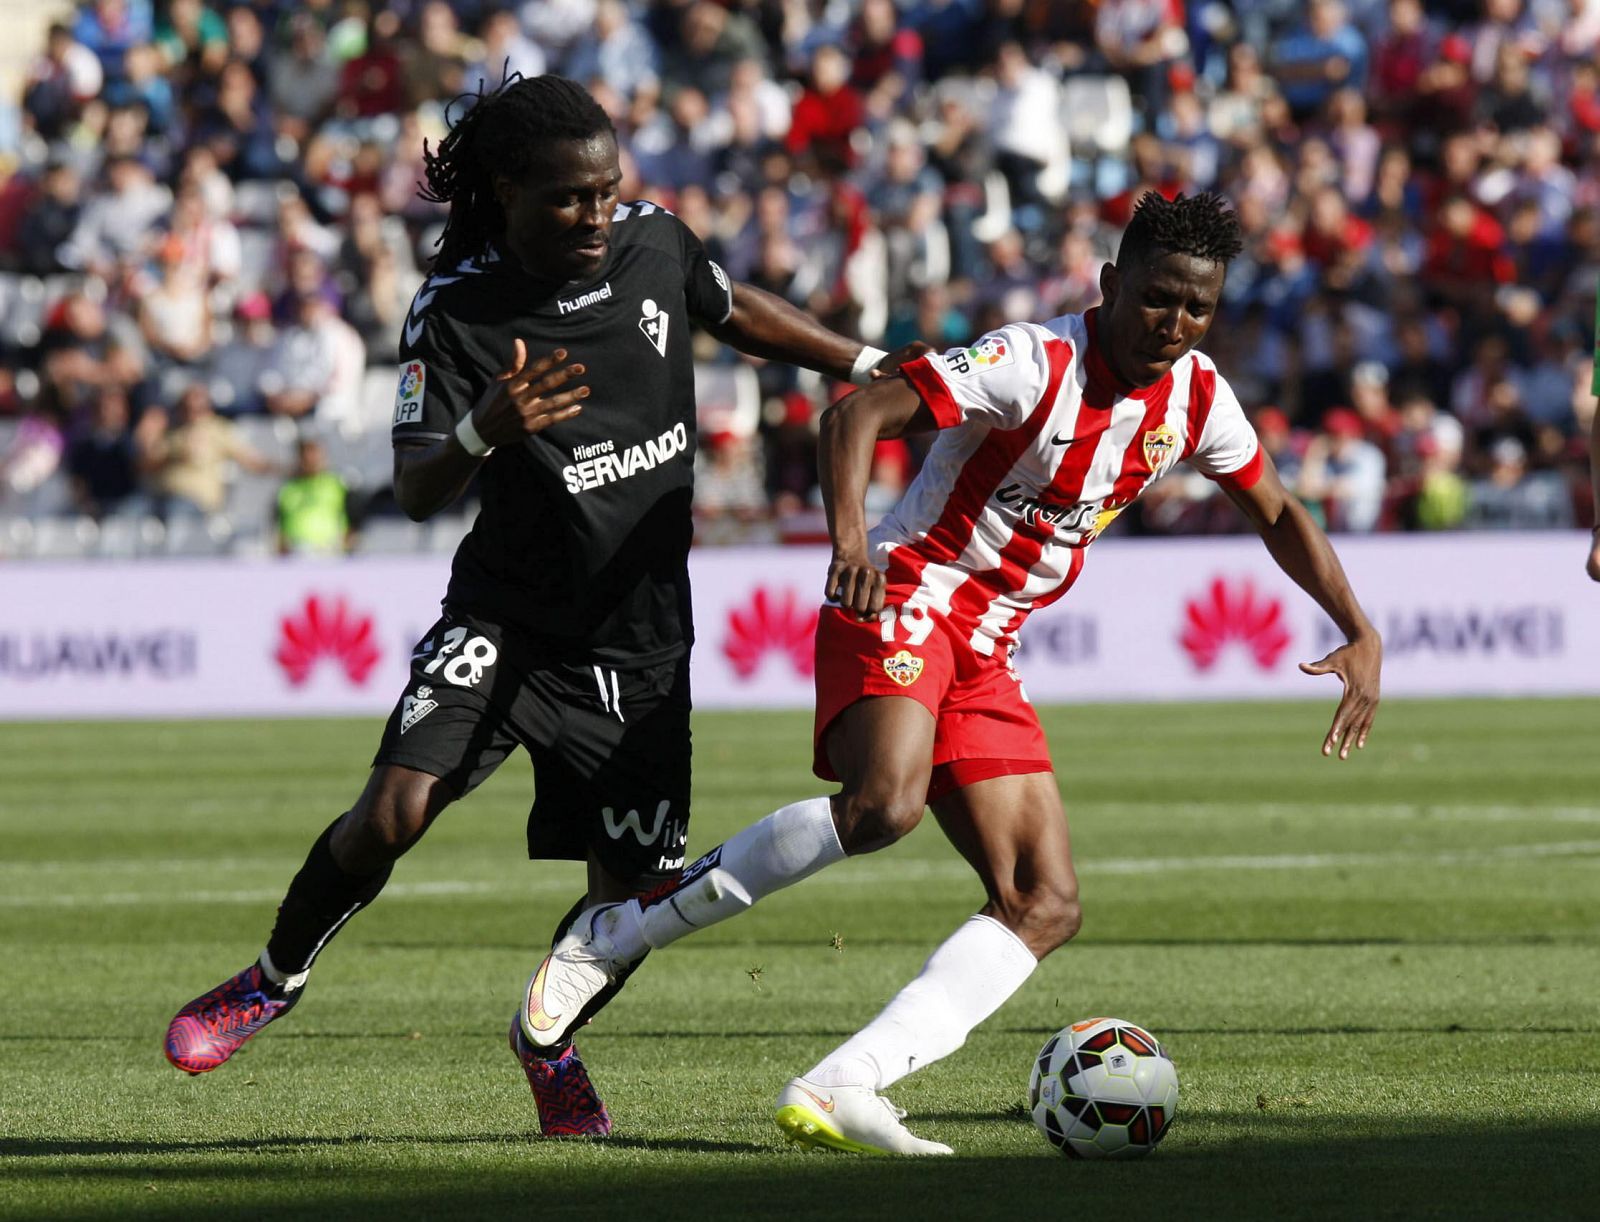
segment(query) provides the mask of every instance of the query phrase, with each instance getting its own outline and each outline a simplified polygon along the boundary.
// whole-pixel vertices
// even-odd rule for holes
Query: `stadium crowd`
[[[1600,0],[531,0],[506,8],[476,0],[259,2],[92,0],[42,26],[21,93],[0,102],[0,555],[378,547],[453,543],[459,524],[430,532],[397,518],[387,492],[396,346],[410,298],[424,278],[444,213],[418,195],[424,140],[438,140],[481,82],[556,71],[584,82],[615,119],[628,198],[649,198],[678,212],[727,270],[878,346],[961,343],[1004,321],[1079,311],[1098,301],[1098,272],[1142,192],[1219,191],[1235,204],[1247,237],[1207,344],[1293,489],[1337,531],[1586,525],[1592,309],[1600,273]],[[701,449],[697,515],[706,541],[816,537],[815,422],[836,386],[743,358],[700,336]],[[1204,480],[1173,476],[1124,519],[1144,534],[1237,529]],[[874,501],[891,504],[921,458],[915,445],[885,443],[875,471]]]

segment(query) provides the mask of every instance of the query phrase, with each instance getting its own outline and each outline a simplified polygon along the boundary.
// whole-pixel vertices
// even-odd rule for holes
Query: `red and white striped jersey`
[[[1139,389],[1119,383],[1094,343],[1097,309],[1040,323],[1009,324],[966,347],[920,357],[902,370],[942,428],[921,471],[898,504],[869,535],[873,562],[886,573],[888,604],[941,613],[984,656],[1011,642],[1028,614],[1065,594],[1081,571],[1087,547],[1147,486],[1181,459],[1217,481],[1249,488],[1259,477],[1263,464],[1257,440],[1236,397],[1206,356],[1189,352],[1158,383]]]

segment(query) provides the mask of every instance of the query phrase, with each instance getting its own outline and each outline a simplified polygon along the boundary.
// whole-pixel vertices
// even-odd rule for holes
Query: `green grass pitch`
[[[159,1043],[171,1011],[257,954],[282,891],[316,833],[355,796],[380,727],[370,721],[0,726],[0,1218],[852,1218],[1594,1218],[1600,1194],[1600,798],[1593,702],[1394,702],[1383,710],[1368,751],[1347,765],[1317,755],[1332,700],[1320,704],[1086,707],[1046,713],[1081,869],[1085,930],[953,1056],[893,1090],[918,1132],[956,1147],[955,1159],[892,1163],[787,1147],[769,1118],[776,1089],[868,1018],[981,899],[975,881],[929,821],[904,843],[780,893],[748,915],[657,955],[580,1043],[619,1129],[608,1143],[543,1142],[504,1032],[551,925],[578,891],[578,868],[522,859],[530,770],[518,755],[477,795],[450,811],[398,868],[388,893],[329,948],[300,1007],[215,1074],[189,1079],[165,1065]],[[1030,1057],[1065,1022],[1100,1013],[1142,1022],[1171,1046],[1183,1080],[1178,1122],[1154,1157],[1128,1164],[1067,1162],[1049,1148],[1021,1112]],[[697,721],[697,802],[690,851],[702,850],[773,807],[820,790],[809,774],[807,716],[706,714]]]

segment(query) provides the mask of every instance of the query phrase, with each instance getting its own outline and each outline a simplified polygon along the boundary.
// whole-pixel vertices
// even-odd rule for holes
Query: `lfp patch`
[[[956,377],[967,377],[983,373],[1013,363],[1014,355],[1010,347],[1001,335],[988,335],[970,348],[953,350],[945,356],[946,364]]]
[[[902,687],[909,687],[921,676],[925,665],[924,660],[911,654],[907,650],[901,649],[894,656],[882,659],[883,669],[891,679]]]
[[[418,423],[421,417],[425,385],[425,366],[421,361],[413,360],[402,368],[399,379],[393,425]]]

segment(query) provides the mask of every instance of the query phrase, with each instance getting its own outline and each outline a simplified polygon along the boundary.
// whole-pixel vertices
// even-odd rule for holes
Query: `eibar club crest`
[[[906,649],[901,649],[895,655],[883,659],[882,664],[886,674],[901,687],[908,687],[918,680],[924,669],[924,660],[911,654]]]
[[[642,304],[642,316],[639,322],[639,328],[661,356],[665,357],[670,319],[666,312],[661,310],[653,299],[645,299]]]
[[[1146,432],[1143,439],[1143,456],[1148,467],[1152,473],[1160,473],[1177,449],[1177,436],[1171,427],[1164,423],[1155,428]]]

